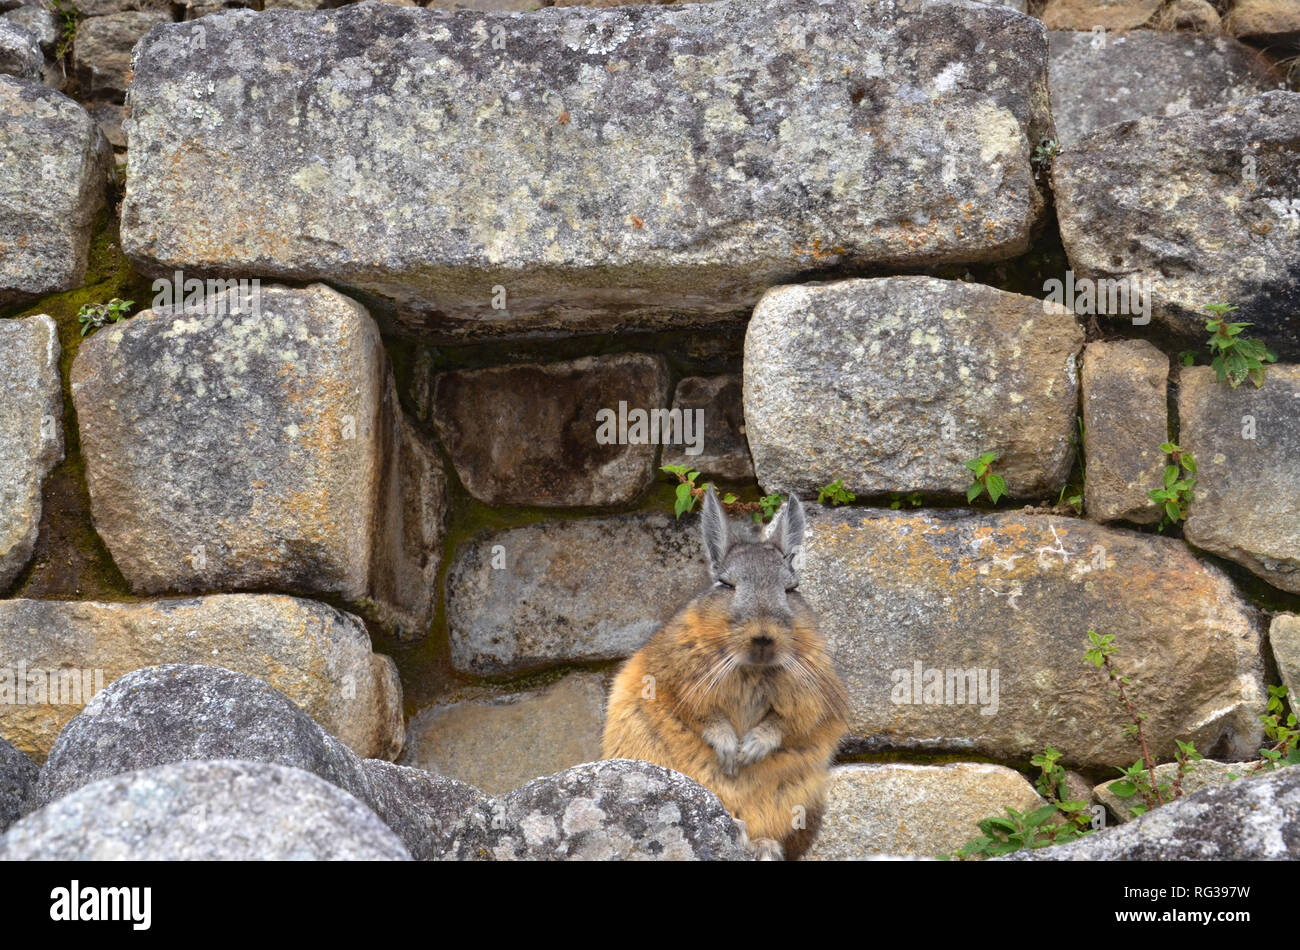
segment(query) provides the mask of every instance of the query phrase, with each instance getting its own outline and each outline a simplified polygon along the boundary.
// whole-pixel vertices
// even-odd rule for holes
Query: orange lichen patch
[[[846,248],[841,245],[834,245],[824,248],[820,239],[815,239],[805,247],[797,245],[792,245],[793,252],[798,255],[811,257],[815,260],[822,261],[830,260],[848,253]]]
[[[633,226],[639,229],[644,227],[644,221],[639,217],[635,215],[631,215],[630,219]]]
[[[570,114],[567,110],[561,112],[558,118],[559,124],[569,124],[571,119]]]

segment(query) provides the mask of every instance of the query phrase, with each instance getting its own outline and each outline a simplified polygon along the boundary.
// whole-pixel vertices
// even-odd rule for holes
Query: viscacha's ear
[[[798,548],[803,544],[806,520],[803,505],[796,495],[790,493],[782,507],[767,529],[765,539],[776,547],[787,560],[791,560]]]
[[[703,543],[709,562],[710,574],[715,580],[731,544],[729,525],[725,514],[711,485],[705,492],[702,510],[701,525]]]

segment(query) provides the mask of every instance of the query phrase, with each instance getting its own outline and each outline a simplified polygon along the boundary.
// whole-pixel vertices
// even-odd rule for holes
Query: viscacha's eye
[[[722,587],[722,588],[734,590],[736,586],[725,579],[719,578],[715,582],[716,586]]]

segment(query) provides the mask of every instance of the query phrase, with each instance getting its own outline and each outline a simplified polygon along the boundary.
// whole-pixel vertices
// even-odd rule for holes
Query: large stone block
[[[1031,146],[1052,132],[1042,23],[1003,7],[984,4],[821,3],[816,0],[724,0],[707,4],[547,9],[531,13],[445,12],[367,2],[320,13],[230,11],[154,31],[138,46],[131,97],[133,126],[122,232],[124,250],[145,271],[165,273],[176,267],[302,280],[326,279],[393,303],[401,330],[434,338],[674,325],[733,318],[750,307],[764,288],[809,272],[843,266],[913,267],[1005,259],[1024,252],[1044,204],[1030,161]]]
[[[130,587],[140,594],[265,589],[338,597],[402,637],[424,637],[431,619],[445,508],[445,481],[437,457],[404,419],[378,330],[364,308],[322,284],[301,291],[280,287],[245,288],[183,307],[158,307],[99,331],[81,345],[71,375],[95,525]]]
[[[1081,519],[1019,513],[971,516],[955,512],[860,512],[812,510],[800,589],[818,612],[851,699],[848,750],[947,750],[1023,762],[1050,744],[1078,767],[1110,767],[1136,759],[1125,712],[1113,698],[1104,674],[1082,660],[1089,630],[1116,635],[1116,666],[1131,678],[1154,756],[1172,760],[1175,738],[1194,741],[1202,752],[1224,760],[1254,756],[1263,737],[1258,718],[1265,704],[1260,628],[1254,612],[1220,570],[1199,561],[1180,540],[1102,527]]]
[[[912,491],[963,497],[971,478],[963,462],[990,450],[998,452],[997,471],[1005,477],[1012,498],[1056,494],[1070,472],[1078,390],[1077,357],[1084,338],[1073,314],[1056,304],[979,285],[919,276],[780,287],[768,292],[756,308],[745,339],[744,394],[746,430],[758,480],[765,490],[814,495],[818,487],[840,478],[855,494]]]

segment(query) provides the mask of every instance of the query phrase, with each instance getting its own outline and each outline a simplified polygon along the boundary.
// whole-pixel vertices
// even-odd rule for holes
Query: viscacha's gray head
[[[760,540],[741,539],[729,522],[712,488],[706,490],[702,512],[702,535],[713,585],[707,596],[710,611],[725,611],[730,638],[729,649],[744,666],[782,665],[793,652],[798,625],[810,622],[810,610],[796,591],[799,580],[794,567],[795,555],[803,542],[805,527],[804,507],[796,496],[790,495]]]

